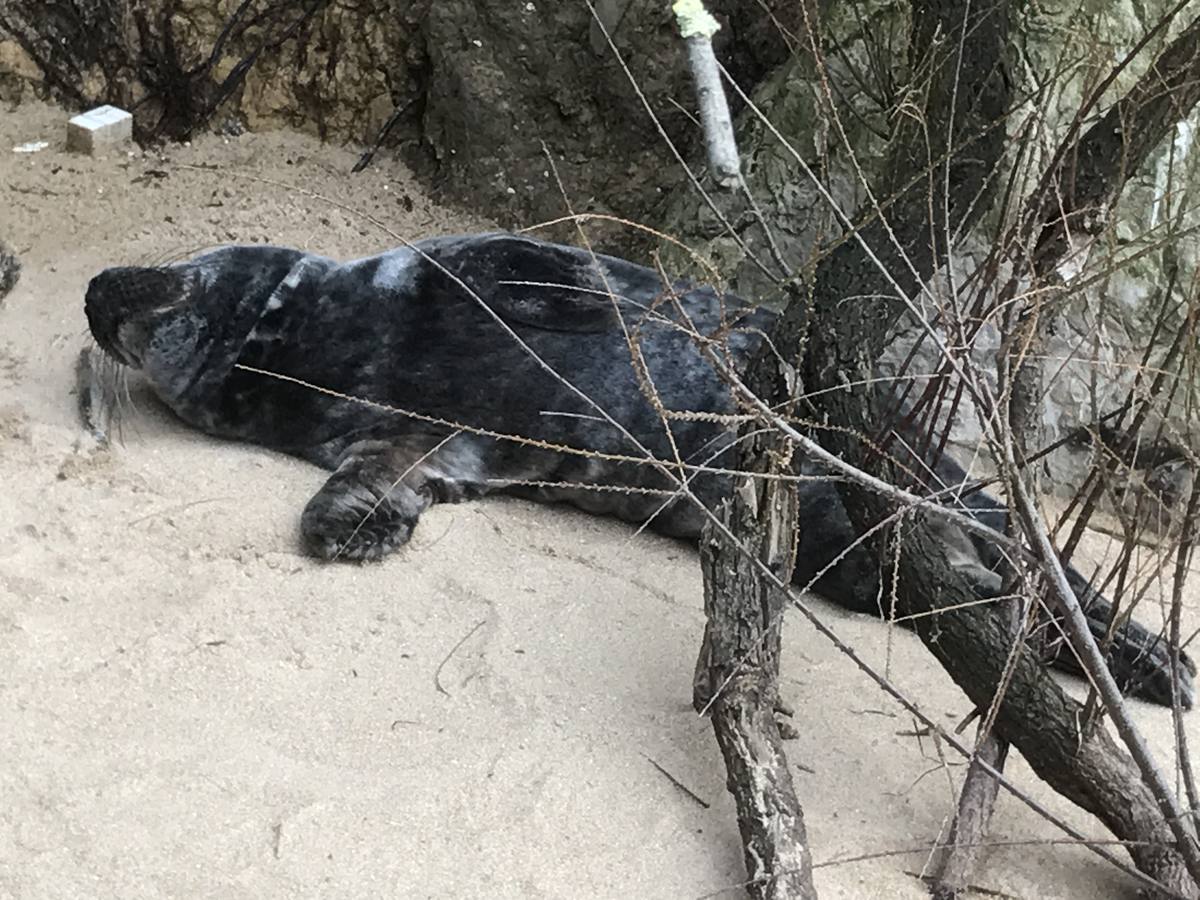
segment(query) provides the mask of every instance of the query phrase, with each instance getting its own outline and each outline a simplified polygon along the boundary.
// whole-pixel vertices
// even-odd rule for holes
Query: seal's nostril
[[[119,271],[110,269],[100,273],[90,281],[85,294],[85,313],[92,336],[105,353],[122,364],[130,364],[127,355],[118,344],[118,331],[120,324],[131,311],[125,304],[120,278],[113,276]]]

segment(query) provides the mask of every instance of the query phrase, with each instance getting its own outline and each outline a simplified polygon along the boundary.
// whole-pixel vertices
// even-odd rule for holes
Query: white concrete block
[[[67,132],[67,146],[68,150],[92,155],[115,148],[131,141],[133,118],[129,112],[110,105],[105,105],[76,116],[69,120]]]

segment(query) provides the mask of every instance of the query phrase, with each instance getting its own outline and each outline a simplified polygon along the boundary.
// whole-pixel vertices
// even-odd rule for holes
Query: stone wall
[[[1187,295],[1194,293],[1200,247],[1194,230],[1200,225],[1197,203],[1200,186],[1200,154],[1192,144],[1200,119],[1195,112],[1153,155],[1145,168],[1130,177],[1113,217],[1113,226],[1097,241],[1077,282],[1085,286],[1072,297],[1048,340],[1044,364],[1047,392],[1042,414],[1047,442],[1060,441],[1120,405],[1136,385],[1148,386],[1162,352],[1145,355],[1161,312],[1164,320],[1154,346],[1164,350],[1183,323]],[[1092,4],[1093,12],[1071,16],[1057,8],[1028,8],[1023,19],[1019,77],[1030,93],[1058,69],[1065,71],[1048,103],[1028,100],[1009,123],[1014,137],[1026,133],[1027,170],[1037,172],[1061,140],[1085,98],[1172,4],[1150,1],[1144,4]],[[1159,403],[1143,431],[1148,441],[1160,432],[1171,443],[1200,449],[1189,395],[1197,384],[1193,365],[1171,403]],[[1080,484],[1093,458],[1089,447],[1073,443],[1047,457],[1044,467],[1047,486],[1070,492]],[[1140,77],[1154,54],[1173,34],[1152,43],[1103,96],[1100,113]],[[1000,337],[995,327],[985,326],[975,350],[975,359],[993,370]],[[959,420],[956,438],[963,446],[975,447],[981,434],[976,416],[968,412]],[[977,235],[975,256],[980,256],[988,235]]]
[[[0,11],[0,84],[9,100],[30,89],[79,108],[108,101],[143,111],[138,120],[139,137],[179,138],[209,122],[197,115],[203,106],[216,101],[219,126],[236,121],[253,128],[294,127],[332,138],[358,138],[374,134],[390,115],[397,99],[420,91],[424,53],[414,21],[419,4],[372,0],[302,0],[288,3],[229,0],[163,0],[137,4],[122,0],[80,0],[68,4],[50,0],[9,0]]]
[[[526,225],[577,210],[645,219],[678,176],[655,125],[630,81],[631,75],[670,138],[689,153],[696,133],[688,114],[692,95],[669,5],[600,0],[595,3],[630,71],[620,66],[584,3],[550,0],[7,0],[0,7],[0,101],[34,89],[76,109],[107,102],[137,109],[139,139],[183,138],[199,123],[218,128],[297,128],[334,140],[373,141],[396,110],[400,111],[388,142],[451,199],[510,224]],[[731,69],[752,85],[784,59],[797,5],[786,0],[747,4],[734,0],[717,0],[710,5],[725,24],[719,46]],[[558,169],[567,198],[558,190],[548,156]]]

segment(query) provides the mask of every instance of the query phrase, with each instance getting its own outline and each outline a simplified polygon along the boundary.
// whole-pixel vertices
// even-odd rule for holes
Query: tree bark
[[[752,560],[709,531],[701,543],[707,622],[694,685],[694,703],[700,712],[709,711],[728,774],[728,787],[734,796],[752,897],[768,900],[815,900],[811,860],[802,810],[795,793],[776,716],[780,703],[777,685],[781,625],[785,595],[762,578]],[[795,495],[776,481],[761,479],[748,486],[756,494],[745,503],[727,504],[718,514],[741,533],[752,533],[763,562],[775,573],[790,576]]]

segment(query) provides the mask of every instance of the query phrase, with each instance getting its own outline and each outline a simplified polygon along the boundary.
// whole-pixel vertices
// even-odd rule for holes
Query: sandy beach
[[[74,362],[87,340],[82,298],[88,279],[105,266],[175,258],[217,243],[269,241],[348,259],[396,244],[362,214],[376,217],[405,238],[509,225],[438,207],[400,164],[384,153],[361,175],[348,175],[358,153],[287,132],[203,137],[189,145],[91,158],[65,153],[65,112],[32,102],[0,115],[0,233],[24,259],[23,277],[0,314],[0,898],[739,898],[744,871],[733,809],[711,728],[690,709],[691,675],[703,623],[700,574],[692,548],[566,509],[499,499],[430,509],[408,547],[379,565],[322,565],[299,552],[298,513],[326,476],[313,466],[260,449],[217,441],[187,430],[135,384],[111,446],[101,448],[83,432],[76,407]],[[923,898],[919,872],[951,804],[964,767],[915,734],[915,723],[796,615],[786,624],[783,690],[801,736],[789,744],[823,898]],[[1002,796],[978,884],[1020,898],[1134,898],[1136,883],[1078,846],[1043,843],[1062,836],[1012,797]],[[914,636],[814,600],[826,620],[951,728],[971,707]],[[1010,777],[1086,834],[1109,838],[1097,822],[1060,799],[1014,758]],[[1166,765],[1173,763],[1170,711],[1134,702],[1137,718]],[[1104,555],[1109,539],[1093,534],[1087,552]],[[49,148],[14,154],[12,147],[44,139]]]

